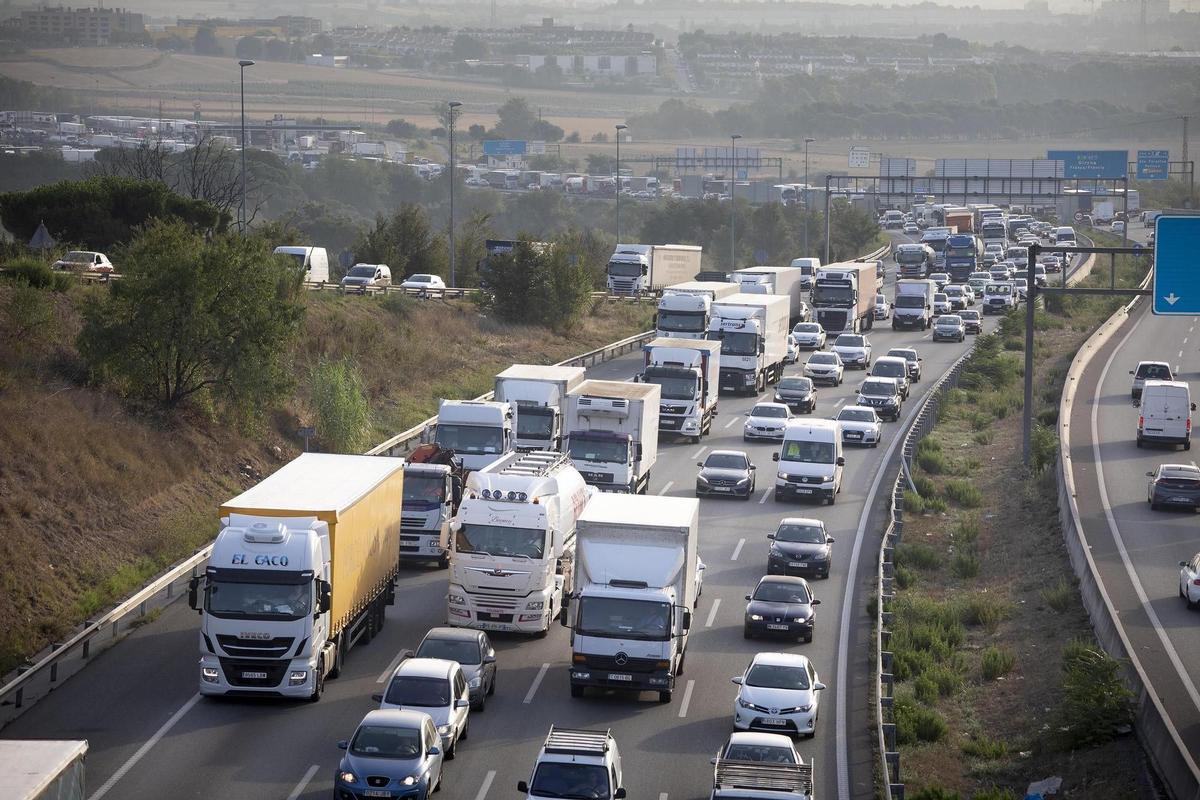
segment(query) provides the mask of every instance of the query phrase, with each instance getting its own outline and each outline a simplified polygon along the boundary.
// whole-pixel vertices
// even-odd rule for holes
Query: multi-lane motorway
[[[935,344],[925,332],[892,332],[884,321],[869,335],[877,357],[893,346],[917,346],[924,358],[924,380],[914,386],[900,423],[886,423],[883,447],[848,451],[843,493],[834,507],[783,505],[772,500],[774,446],[766,443],[742,444],[742,422],[754,399],[723,397],[713,434],[700,445],[663,443],[652,474],[651,493],[692,497],[697,460],[712,448],[746,448],[759,468],[758,490],[750,502],[709,498],[702,501],[700,553],[707,570],[684,673],[672,704],[660,704],[651,696],[597,695],[572,700],[568,690],[569,632],[557,626],[542,640],[498,636],[499,688],[483,714],[473,714],[470,733],[447,772],[448,797],[481,800],[515,796],[515,782],[525,779],[550,724],[613,729],[624,754],[625,781],[631,797],[688,800],[707,797],[712,783],[709,758],[732,732],[733,676],[740,674],[756,651],[774,648],[808,654],[825,684],[816,738],[798,743],[803,757],[814,760],[818,799],[874,797],[873,768],[868,735],[869,618],[865,611],[882,510],[881,484],[897,437],[930,385],[970,344]],[[402,572],[395,606],[388,609],[386,628],[368,645],[352,651],[342,673],[318,704],[201,699],[196,693],[197,616],[178,602],[3,730],[11,738],[87,738],[91,744],[88,769],[91,798],[328,798],[339,755],[334,743],[352,732],[405,648],[413,648],[427,629],[444,622],[446,573],[432,568]],[[744,597],[765,570],[768,533],[786,515],[820,516],[836,539],[831,578],[813,583],[821,600],[813,643],[745,641],[741,633]],[[851,400],[862,373],[848,371],[843,387],[819,389],[817,414],[826,417]],[[592,368],[588,377],[625,379],[638,369],[640,353]]]
[[[1131,371],[1141,359],[1169,362],[1177,379],[1194,384],[1200,373],[1200,318],[1154,316],[1142,301],[1114,336],[1093,357],[1081,377],[1069,421],[1072,470],[1084,533],[1104,586],[1132,648],[1193,760],[1200,761],[1200,638],[1196,636],[1197,612],[1189,611],[1178,595],[1179,561],[1191,559],[1200,549],[1200,526],[1191,512],[1151,511],[1146,501],[1147,473],[1161,463],[1193,463],[1195,451],[1135,447],[1135,432],[1139,411],[1130,398]],[[1134,227],[1130,238],[1143,238],[1148,231]]]

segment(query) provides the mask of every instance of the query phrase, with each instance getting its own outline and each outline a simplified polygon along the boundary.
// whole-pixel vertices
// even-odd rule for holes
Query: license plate
[[[761,718],[761,724],[769,726],[776,726],[781,727],[787,725],[787,720],[779,718]]]
[[[241,674],[242,679],[266,679],[268,676],[265,671],[243,671]]]
[[[772,623],[765,626],[770,630],[788,630],[789,626],[786,624],[778,624]]]
[[[812,494],[814,489],[799,487],[801,488],[796,488],[796,492],[800,494]]]
[[[716,491],[721,492],[726,492],[730,491],[731,487],[720,486],[711,487]]]
[[[392,796],[390,792],[386,790],[368,789],[361,794],[366,797],[376,797],[389,798]]]
[[[609,673],[609,680],[615,681],[630,682],[632,681],[632,674],[613,673]]]
[[[475,627],[484,630],[489,630],[502,631],[506,630],[506,626],[500,623],[482,621],[477,622]]]
[[[861,439],[863,435],[861,432],[846,432],[846,438],[851,439]]]
[[[1192,502],[1190,498],[1184,497],[1171,497],[1169,502],[1188,503]]]
[[[806,567],[807,563],[803,561],[796,562],[788,562],[789,567],[801,568]]]

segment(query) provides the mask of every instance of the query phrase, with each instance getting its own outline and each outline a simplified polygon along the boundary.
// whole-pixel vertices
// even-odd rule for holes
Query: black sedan
[[[811,574],[816,577],[829,578],[831,563],[831,548],[834,538],[828,535],[823,521],[813,518],[789,517],[782,520],[775,532],[767,535],[772,542],[768,554],[768,574],[799,575]]]
[[[733,450],[717,450],[710,453],[704,461],[697,464],[700,468],[696,481],[696,496],[711,495],[738,496],[747,501],[755,490],[755,467],[745,452]]]
[[[748,639],[760,634],[781,636],[811,642],[815,626],[815,608],[821,601],[814,598],[806,580],[800,577],[784,576],[766,576],[761,579],[753,594],[746,596],[747,604],[745,612],[744,637]]]
[[[799,376],[789,376],[781,379],[776,386],[774,398],[774,402],[786,404],[793,411],[800,413],[811,413],[815,411],[816,397],[816,390],[813,382],[810,378]]]
[[[1157,469],[1146,473],[1150,479],[1147,491],[1147,501],[1153,511],[1167,508],[1184,508],[1194,511],[1200,508],[1200,468],[1195,464],[1161,464]]]

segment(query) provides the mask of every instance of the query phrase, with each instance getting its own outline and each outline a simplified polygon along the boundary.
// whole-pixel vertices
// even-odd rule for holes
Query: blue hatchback
[[[369,711],[350,740],[337,743],[340,749],[346,750],[335,775],[334,800],[366,800],[370,798],[410,798],[424,800],[432,793],[441,789],[443,760],[440,737],[430,716],[422,712],[391,709]]]

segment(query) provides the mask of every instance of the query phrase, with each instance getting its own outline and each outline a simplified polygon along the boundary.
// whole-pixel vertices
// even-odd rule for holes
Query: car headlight
[[[737,702],[738,706],[748,709],[753,709],[753,705],[744,700],[741,696],[737,696]]]
[[[771,557],[783,557],[783,553],[779,550],[773,541],[769,548],[768,555]]]
[[[443,725],[437,727],[438,733],[442,736],[449,736],[452,730],[451,725],[447,724]]]
[[[481,676],[476,676],[471,678],[468,683],[470,688],[480,688],[481,684]]]
[[[354,773],[349,771],[341,771],[338,776],[341,781],[345,783],[350,783],[352,784],[356,782],[356,777]]]
[[[736,485],[740,486],[749,482],[749,477],[746,477],[738,480]]]
[[[749,430],[751,429],[753,424],[751,420],[749,420],[744,423],[744,430]]]
[[[808,621],[809,617],[806,615],[797,615],[793,620],[798,623],[803,623]]]
[[[775,394],[774,395],[774,402],[783,402],[783,398],[777,393]]]
[[[411,786],[418,782],[418,776],[411,775],[406,777],[401,781],[402,785],[407,786]]]
[[[697,482],[707,485],[709,480],[701,474],[697,474]]]
[[[540,601],[533,601],[529,602],[526,606],[527,610],[543,610],[545,603],[539,600]]]
[[[447,595],[447,599],[450,604],[457,605],[466,605],[466,599],[461,595],[450,593]]]

